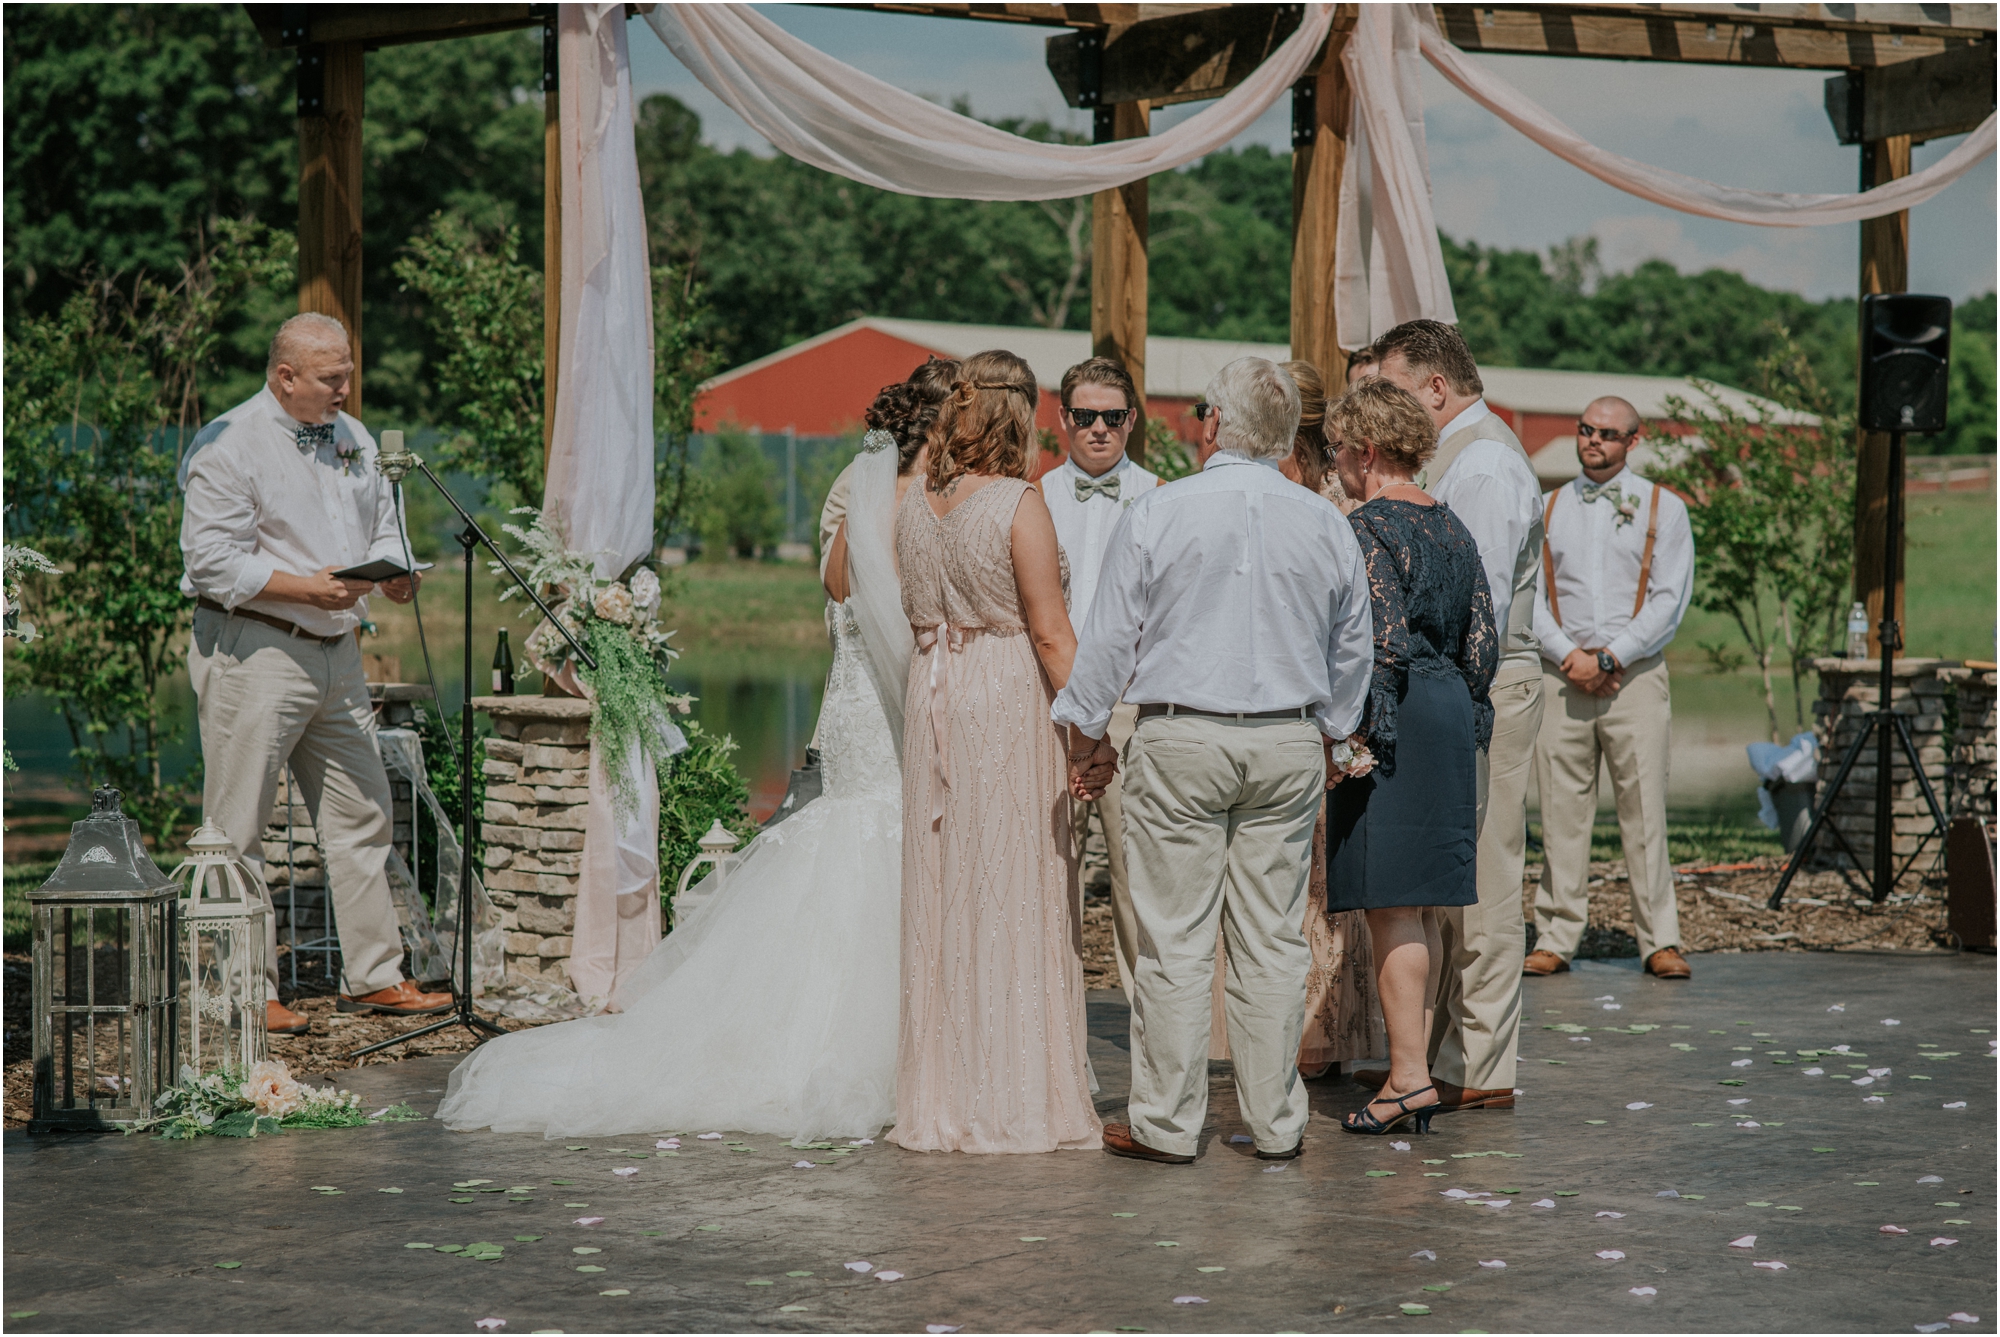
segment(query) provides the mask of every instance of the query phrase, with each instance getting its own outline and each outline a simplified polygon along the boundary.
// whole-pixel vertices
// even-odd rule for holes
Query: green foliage
[[[593,700],[590,737],[611,776],[623,776],[635,747],[657,766],[667,759],[660,727],[666,722],[668,693],[662,666],[650,648],[626,626],[599,616],[583,620],[580,638],[597,664],[594,669],[577,666],[577,676],[590,687]],[[635,801],[621,788],[614,788],[614,798],[622,806]]]
[[[1996,297],[1990,293],[1959,305],[1954,313],[1948,396],[1950,418],[1945,433],[1914,439],[1910,444],[1913,451],[1926,454],[1996,454],[1996,418],[2000,416],[2000,404],[1996,404]]]
[[[746,842],[757,832],[748,812],[749,786],[729,758],[738,746],[730,736],[713,736],[692,719],[680,722],[689,746],[660,767],[660,888],[664,908],[668,908],[682,872],[700,852],[698,841],[716,820]]]
[[[1844,617],[1852,575],[1852,512],[1855,474],[1853,417],[1839,409],[1815,375],[1806,355],[1782,327],[1774,332],[1779,350],[1764,363],[1764,389],[1782,407],[1820,415],[1818,428],[1784,427],[1765,409],[1746,417],[1707,392],[1707,404],[1696,408],[1673,396],[1668,406],[1677,424],[1701,434],[1706,447],[1675,456],[1671,437],[1655,440],[1669,461],[1652,469],[1652,479],[1695,499],[1689,510],[1698,555],[1696,605],[1732,618],[1762,675],[1771,740],[1782,741],[1771,674],[1776,651],[1782,644],[1792,667],[1796,724],[1804,728],[1801,680],[1813,655],[1838,651],[1844,636]]]
[[[27,893],[47,880],[57,865],[56,859],[32,862],[6,863],[0,877],[4,882],[4,951],[12,953],[30,951],[32,943],[32,916]]]
[[[698,482],[698,501],[692,517],[710,555],[719,559],[731,554],[754,558],[760,548],[777,540],[783,520],[777,472],[757,442],[740,429],[726,428],[711,437],[695,471]]]
[[[436,414],[456,431],[443,443],[444,464],[511,487],[516,499],[538,498],[542,492],[544,375],[542,282],[540,272],[519,261],[520,229],[514,225],[483,231],[458,215],[439,212],[414,236],[392,268],[397,278],[425,299],[424,320],[439,353],[429,369]]]
[[[1145,467],[1167,483],[1198,471],[1193,452],[1166,423],[1153,417],[1145,421]]]
[[[421,704],[415,707],[415,729],[422,742],[427,782],[453,825],[455,838],[461,809],[460,766],[461,739],[458,721],[447,722]],[[480,815],[484,809],[488,781],[482,767],[476,767],[472,777],[474,822],[470,834],[472,847],[467,853],[475,869],[481,867]],[[438,868],[437,831],[432,821],[418,819],[414,825],[419,867],[430,869]],[[475,713],[474,762],[483,755],[481,740],[491,733],[491,719]]]
[[[150,835],[164,843],[179,822],[193,792],[165,782],[160,751],[171,735],[160,711],[161,687],[183,660],[188,605],[181,593],[180,500],[175,477],[179,458],[210,411],[203,379],[214,372],[224,321],[249,289],[288,281],[293,239],[268,233],[261,225],[224,222],[171,282],[141,271],[120,281],[92,277],[51,316],[25,316],[5,341],[5,478],[10,501],[9,524],[67,572],[63,577],[32,577],[27,588],[43,618],[42,635],[17,653],[29,685],[55,698],[70,732],[84,788],[110,782],[125,792],[125,805]]]
[[[652,270],[655,411],[654,431],[661,444],[655,472],[655,549],[680,529],[698,490],[691,487],[690,460],[695,399],[702,382],[707,378],[716,361],[703,332],[710,319],[705,294],[692,266],[657,265]]]

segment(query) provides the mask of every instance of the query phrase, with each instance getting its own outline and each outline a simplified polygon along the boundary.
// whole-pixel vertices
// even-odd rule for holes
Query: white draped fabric
[[[881,704],[896,755],[902,756],[905,697],[909,664],[915,648],[914,634],[902,605],[894,551],[898,451],[891,445],[864,451],[854,463],[845,523],[851,592],[850,603],[861,631],[863,662]]]
[[[1286,92],[1315,58],[1330,28],[1333,5],[1308,3],[1301,26],[1241,84],[1206,110],[1155,136],[1093,146],[1046,143],[1022,138],[946,109],[827,56],[743,4],[659,4],[645,17],[665,43],[699,80],[779,150],[801,161],[875,187],[911,195],[982,200],[1033,200],[1067,198],[1104,190],[1187,164],[1230,143]]]

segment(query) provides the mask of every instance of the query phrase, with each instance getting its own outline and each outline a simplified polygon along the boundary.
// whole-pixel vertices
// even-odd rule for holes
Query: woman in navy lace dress
[[[1437,917],[1425,909],[1475,903],[1476,753],[1490,741],[1493,713],[1487,694],[1499,657],[1492,602],[1474,540],[1460,520],[1411,481],[1436,451],[1437,431],[1418,400],[1389,381],[1369,377],[1328,409],[1327,428],[1339,477],[1349,496],[1363,502],[1349,517],[1368,565],[1376,654],[1370,693],[1359,734],[1367,753],[1344,765],[1328,801],[1328,911],[1366,910],[1390,1047],[1390,1079],[1376,1098],[1344,1122],[1348,1132],[1385,1133],[1409,1120],[1426,1132],[1438,1098],[1428,1075],[1427,1046],[1440,959]]]

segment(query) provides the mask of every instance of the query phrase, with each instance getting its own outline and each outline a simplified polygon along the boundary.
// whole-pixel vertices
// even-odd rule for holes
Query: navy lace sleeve
[[[1398,703],[1410,663],[1411,652],[1402,578],[1390,545],[1396,536],[1379,534],[1375,522],[1382,517],[1357,510],[1349,519],[1363,555],[1369,588],[1374,639],[1374,656],[1370,685],[1359,730],[1384,773],[1393,774],[1398,718]]]
[[[1496,713],[1490,699],[1490,689],[1499,663],[1499,639],[1489,585],[1482,564],[1475,562],[1476,588],[1466,632],[1460,643],[1456,662],[1471,694],[1474,707],[1475,742],[1481,751],[1489,749]]]

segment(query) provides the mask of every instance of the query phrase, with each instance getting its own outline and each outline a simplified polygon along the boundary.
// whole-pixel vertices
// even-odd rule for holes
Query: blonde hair
[[[1038,449],[1034,423],[1039,391],[1033,373],[1024,360],[1005,350],[988,350],[965,359],[930,432],[926,482],[937,493],[966,473],[1028,478]]]
[[[1330,436],[1373,446],[1388,462],[1414,475],[1434,456],[1438,443],[1437,428],[1423,406],[1410,392],[1382,377],[1367,377],[1358,382],[1326,409],[1326,427]]]
[[[1326,479],[1330,474],[1331,449],[1325,433],[1327,397],[1321,373],[1315,365],[1300,359],[1278,364],[1293,380],[1299,391],[1300,413],[1291,456],[1300,474],[1301,482],[1313,491],[1324,493]]]
[[[1222,411],[1217,440],[1218,448],[1255,459],[1281,459],[1291,452],[1300,416],[1300,391],[1290,376],[1277,364],[1262,358],[1246,357],[1232,361],[1217,372],[1206,389],[1205,400]]]

